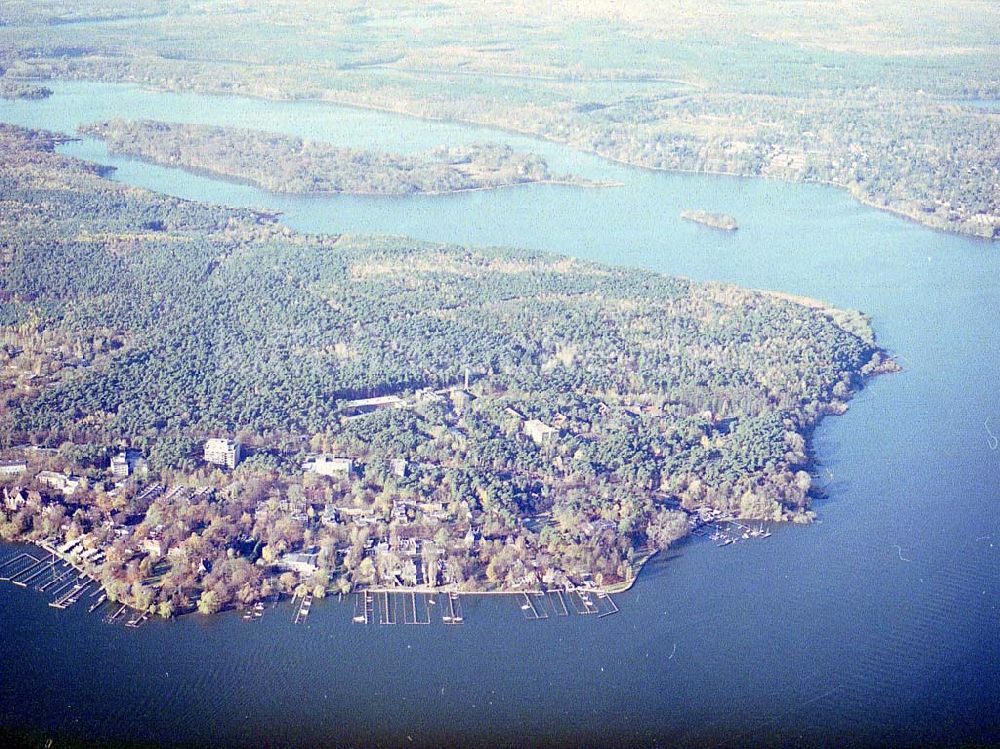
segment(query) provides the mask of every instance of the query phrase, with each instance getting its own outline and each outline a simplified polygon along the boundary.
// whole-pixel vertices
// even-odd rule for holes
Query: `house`
[[[164,494],[165,488],[162,484],[154,482],[145,487],[135,495],[133,504],[144,508],[148,508],[150,504]]]
[[[127,449],[111,457],[110,462],[110,468],[112,475],[118,478],[127,478],[138,470],[143,470],[145,467],[145,461],[140,453],[137,450]]]
[[[471,394],[464,390],[456,388],[451,390],[449,394],[454,410],[458,413],[463,413],[468,404],[472,399]]]
[[[36,478],[39,482],[49,487],[62,492],[65,496],[69,496],[76,492],[81,483],[81,479],[68,474],[50,471],[40,471]]]
[[[397,499],[393,501],[391,513],[391,519],[393,520],[406,522],[408,519],[408,511],[414,507],[413,503]]]
[[[328,503],[324,507],[320,517],[320,522],[325,526],[334,526],[339,524],[339,514],[336,506],[332,504]]]
[[[523,431],[538,445],[544,445],[553,443],[558,435],[559,430],[536,419],[527,420],[523,425]]]
[[[3,490],[3,507],[9,512],[16,512],[26,506],[27,500],[23,492],[20,488],[9,490],[5,487]]]
[[[352,459],[341,457],[337,457],[327,454],[320,454],[315,456],[311,456],[311,460],[303,466],[306,471],[330,477],[349,478],[352,474],[354,470],[354,464]]]
[[[146,538],[141,541],[140,545],[143,551],[144,551],[151,556],[162,557],[164,549],[162,540],[158,538]]]
[[[193,504],[205,501],[213,500],[215,496],[215,489],[211,487],[199,487],[189,496],[189,502]]]
[[[242,446],[237,442],[227,439],[213,438],[206,441],[204,448],[204,461],[233,469],[238,465],[242,458]]]
[[[167,491],[163,498],[163,502],[166,504],[172,504],[182,502],[188,502],[191,491],[188,487],[180,486],[176,486]]]
[[[304,552],[286,553],[277,561],[278,568],[287,571],[292,571],[304,575],[308,575],[314,573],[318,570],[318,552],[314,551],[302,551]]]
[[[12,476],[19,475],[27,470],[27,462],[24,460],[2,460],[0,463],[0,476]]]
[[[393,475],[399,478],[405,478],[408,471],[408,463],[406,459],[393,459],[391,462],[391,468]]]

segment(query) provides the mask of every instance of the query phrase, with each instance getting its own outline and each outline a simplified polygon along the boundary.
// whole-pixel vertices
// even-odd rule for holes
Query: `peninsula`
[[[382,589],[515,592],[579,586],[608,591],[629,583],[642,560],[688,534],[707,517],[807,522],[812,491],[807,436],[824,414],[841,412],[866,378],[893,368],[863,315],[722,284],[705,283],[530,251],[467,248],[402,239],[297,234],[265,214],[178,200],[114,182],[95,166],[55,152],[55,135],[0,125],[0,182],[5,220],[1,223],[0,412],[0,539],[41,543],[99,581],[109,599],[161,616],[253,604],[279,594]]]
[[[80,133],[106,142],[111,153],[137,157],[160,165],[181,167],[251,184],[272,192],[306,194],[403,195],[417,193],[436,194],[498,188],[535,183],[555,183],[594,187],[597,183],[571,175],[555,175],[539,155],[516,152],[507,145],[483,144],[439,148],[416,156],[362,151],[251,129],[119,119],[80,127]]]

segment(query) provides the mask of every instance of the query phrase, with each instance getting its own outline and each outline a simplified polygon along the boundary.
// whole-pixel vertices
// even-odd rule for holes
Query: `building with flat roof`
[[[140,452],[132,449],[126,449],[111,457],[110,462],[110,470],[113,476],[117,478],[127,478],[146,464]]]
[[[213,438],[206,441],[204,448],[204,461],[233,469],[238,465],[242,458],[242,449],[240,443],[232,440],[219,438]]]
[[[532,419],[525,422],[523,426],[523,430],[536,444],[541,445],[549,444],[555,441],[559,431],[558,429],[548,425],[541,421],[536,419]]]
[[[318,571],[318,552],[313,549],[309,549],[301,552],[287,553],[282,556],[277,562],[278,568],[283,570],[296,572],[302,575],[308,575]]]
[[[352,474],[354,470],[354,464],[352,459],[325,454],[313,455],[303,467],[307,471],[326,476],[338,478],[349,478]]]

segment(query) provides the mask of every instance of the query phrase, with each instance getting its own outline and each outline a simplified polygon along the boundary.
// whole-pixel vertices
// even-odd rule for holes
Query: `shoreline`
[[[261,94],[241,92],[226,92],[195,86],[166,86],[137,81],[107,79],[98,76],[67,77],[52,76],[35,79],[17,79],[25,81],[55,81],[71,83],[97,83],[109,85],[126,85],[157,93],[188,93],[225,98],[244,98],[267,102],[311,102],[384,113],[429,122],[481,128],[563,146],[576,152],[593,156],[622,166],[654,172],[770,180],[792,184],[812,184],[823,185],[847,192],[849,196],[864,206],[889,213],[935,231],[991,242],[1000,241],[1000,236],[990,237],[975,233],[948,228],[921,220],[918,215],[879,204],[868,198],[855,194],[849,186],[829,180],[791,179],[762,174],[752,174],[705,169],[695,169],[653,166],[614,156],[605,152],[542,133],[472,118],[465,119],[417,113],[396,107],[373,103],[361,103],[337,97],[334,93],[328,92],[315,96],[268,96]],[[445,193],[415,193],[420,194],[450,194],[472,190],[458,190]],[[384,195],[375,193],[380,197],[398,197],[415,194]],[[593,186],[620,186],[621,183],[599,184]],[[310,193],[275,193],[280,194],[308,195]]]

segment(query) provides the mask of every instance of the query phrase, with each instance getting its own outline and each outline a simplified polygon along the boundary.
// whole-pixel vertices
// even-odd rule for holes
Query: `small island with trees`
[[[735,218],[727,214],[710,212],[699,210],[686,210],[681,212],[680,217],[685,220],[723,231],[736,231],[739,227]]]
[[[9,79],[4,77],[0,73],[0,99],[13,100],[21,99],[28,100],[39,100],[48,98],[52,93],[51,89],[46,87],[23,81]]]
[[[259,211],[215,207],[156,194],[108,180],[103,169],[56,152],[59,135],[0,125],[0,192],[5,197],[0,242],[0,540],[35,543],[98,581],[108,600],[161,616],[255,606],[278,595],[384,590],[506,593],[584,588],[611,593],[631,584],[644,560],[713,519],[809,522],[812,488],[809,434],[824,415],[840,413],[868,377],[895,369],[863,315],[814,302],[531,251],[468,248],[403,239],[298,234]]]
[[[292,136],[240,128],[117,119],[79,127],[79,133],[104,141],[111,153],[139,158],[152,163],[206,173],[250,184],[275,193],[308,194],[404,195],[417,193],[438,194],[543,183],[593,187],[601,184],[573,175],[554,175],[543,158],[535,154],[518,152],[506,145],[478,144],[437,148],[415,156],[350,149]]]

